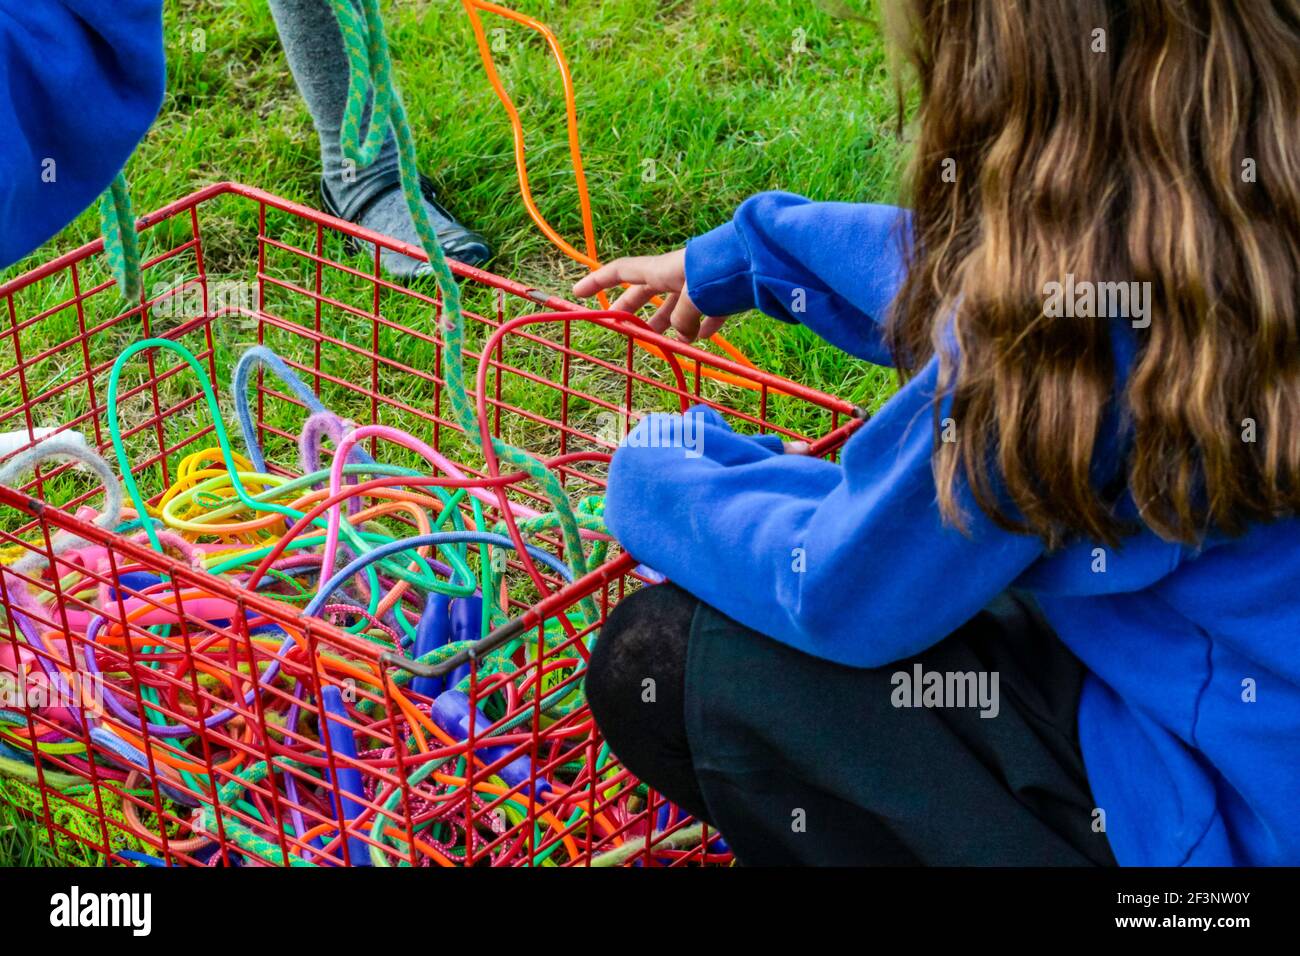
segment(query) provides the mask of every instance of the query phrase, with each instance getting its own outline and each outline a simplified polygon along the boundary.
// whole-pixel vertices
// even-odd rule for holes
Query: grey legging
[[[390,134],[377,161],[365,169],[355,169],[344,163],[340,145],[340,132],[348,88],[349,67],[337,22],[327,0],[268,0],[292,73],[311,114],[319,139],[322,166],[325,182],[343,218],[352,219],[371,198],[398,182],[398,156],[395,142]]]

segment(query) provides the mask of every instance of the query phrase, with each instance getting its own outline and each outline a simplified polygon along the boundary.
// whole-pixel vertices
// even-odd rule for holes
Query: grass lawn
[[[902,150],[894,132],[893,90],[880,33],[863,0],[852,0],[863,16],[845,17],[839,4],[778,0],[516,0],[514,7],[549,24],[565,47],[576,83],[583,147],[602,258],[667,250],[727,220],[737,203],[759,190],[786,189],[817,199],[894,202]],[[318,157],[314,130],[289,74],[265,0],[168,0],[169,94],[157,123],[128,167],[137,212],[150,211],[216,180],[236,180],[317,206]],[[566,290],[582,269],[560,256],[529,220],[517,192],[509,124],[479,65],[468,20],[455,0],[392,0],[384,5],[404,96],[419,141],[422,168],[437,181],[443,200],[465,221],[489,236],[499,253],[490,270],[548,289]],[[582,233],[575,188],[569,165],[559,80],[540,37],[485,14],[498,47],[498,69],[524,115],[534,195],[548,219],[576,245]],[[873,408],[893,390],[890,374],[840,354],[804,329],[752,316],[731,321],[723,333],[763,368]],[[45,854],[0,802],[0,863],[41,863]],[[0,282],[95,237],[98,218],[88,212],[36,255],[0,275]],[[254,253],[236,237],[256,234],[250,204],[229,223],[231,242],[209,235],[215,256],[238,262]],[[14,395],[0,388],[0,409],[13,407]]]

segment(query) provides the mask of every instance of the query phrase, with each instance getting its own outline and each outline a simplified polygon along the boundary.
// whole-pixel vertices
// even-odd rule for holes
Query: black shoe
[[[493,253],[485,238],[458,222],[437,199],[434,185],[428,177],[420,175],[421,194],[432,211],[431,220],[445,255],[465,265],[480,267],[490,260]],[[359,224],[376,201],[387,194],[389,190],[379,190],[351,217],[344,216],[331,195],[323,176],[319,190],[323,210],[331,215]],[[351,236],[347,236],[345,247],[349,254],[357,255],[370,252],[370,244]],[[427,275],[432,268],[420,260],[419,266],[403,278]],[[394,185],[392,189],[401,189],[400,185]]]

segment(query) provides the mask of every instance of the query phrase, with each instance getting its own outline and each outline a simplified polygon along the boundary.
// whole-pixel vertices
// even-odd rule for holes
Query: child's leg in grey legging
[[[270,6],[294,78],[311,114],[319,139],[324,185],[341,217],[402,240],[418,244],[418,237],[399,188],[398,153],[391,132],[376,163],[359,170],[343,157],[339,139],[349,82],[349,66],[338,25],[327,0],[270,0]],[[463,261],[479,265],[489,254],[482,238],[464,228],[436,204],[427,205],[445,252]],[[396,275],[407,276],[428,270],[409,258],[384,252],[384,267]]]
[[[336,20],[326,0],[270,0],[270,8],[277,25],[283,47],[296,82],[310,112],[318,134],[323,173],[327,187],[344,218],[353,218],[366,200],[398,183],[398,160],[395,142],[390,135],[377,162],[368,168],[346,171],[340,146],[340,133],[349,83],[349,66]]]

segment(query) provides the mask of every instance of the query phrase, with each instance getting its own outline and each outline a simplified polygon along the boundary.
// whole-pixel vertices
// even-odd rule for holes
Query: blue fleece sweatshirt
[[[1196,552],[1143,530],[1098,564],[1094,542],[1082,541],[1048,555],[1038,538],[1001,531],[963,491],[969,537],[942,524],[931,466],[937,362],[932,360],[847,442],[839,463],[781,453],[779,441],[737,435],[709,410],[690,453],[655,440],[671,423],[649,415],[613,458],[605,514],[610,528],[630,553],[741,623],[809,654],[854,667],[882,667],[933,646],[1011,585],[1034,592],[1054,630],[1089,670],[1079,705],[1080,742],[1094,795],[1117,860],[1126,865],[1299,864],[1300,848],[1300,520],[1286,520],[1255,527],[1238,539],[1213,538]],[[880,323],[903,275],[899,237],[907,231],[907,213],[888,206],[811,202],[793,195],[772,192],[748,199],[731,222],[688,243],[686,257],[688,291],[705,314],[726,315],[756,308],[779,319],[800,322],[834,345],[875,364],[889,364]],[[1122,462],[1125,438],[1114,415],[1097,458],[1103,469]],[[1136,349],[1129,323],[1116,319],[1115,346],[1121,386]],[[801,289],[804,311],[790,311]],[[1137,514],[1130,497],[1122,509]]]
[[[105,190],[151,124],[161,104],[165,85],[161,0],[0,0],[0,268],[10,265],[41,245],[74,219]]]

